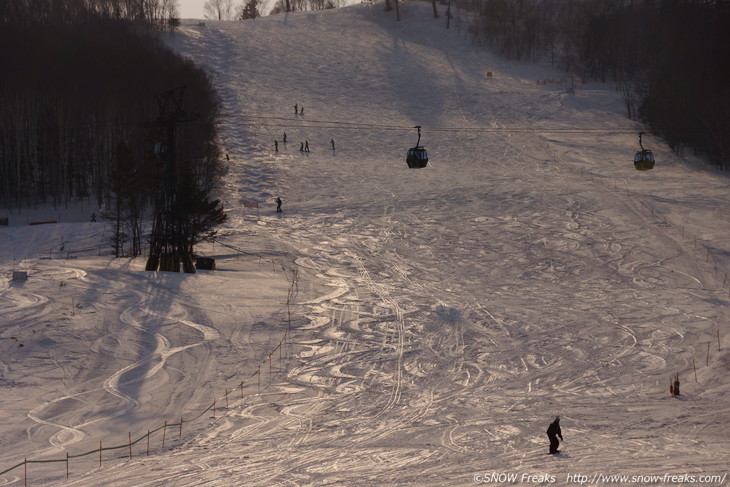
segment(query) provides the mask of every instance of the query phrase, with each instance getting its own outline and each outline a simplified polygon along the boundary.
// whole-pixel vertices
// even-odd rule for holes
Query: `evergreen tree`
[[[241,20],[254,19],[261,16],[260,11],[260,0],[247,0],[241,5],[239,19]]]

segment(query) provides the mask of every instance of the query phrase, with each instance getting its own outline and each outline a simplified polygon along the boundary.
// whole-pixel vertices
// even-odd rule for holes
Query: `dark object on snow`
[[[282,201],[280,197],[277,197],[276,200],[277,205],[276,210],[278,212],[282,212],[281,205],[282,205]]]
[[[635,168],[638,170],[644,171],[653,169],[655,161],[652,151],[643,148],[642,139],[643,133],[639,133],[639,143],[642,150],[635,152],[634,162]]]
[[[674,377],[672,382],[670,379],[670,395],[675,396],[679,396],[680,394],[680,383],[678,373],[675,378]]]
[[[412,148],[408,149],[407,154],[406,161],[409,168],[424,168],[428,163],[428,155],[426,150],[420,145],[421,131],[421,126],[416,126],[418,133],[418,140],[416,146]]]
[[[550,449],[549,454],[559,453],[558,447],[559,445],[558,436],[562,442],[563,439],[559,422],[561,421],[559,415],[549,426],[547,430],[547,435],[550,441]]]
[[[195,263],[197,269],[206,270],[215,270],[216,266],[215,263],[215,259],[207,257],[197,257],[196,260],[196,265]]]
[[[7,217],[3,217],[1,218],[0,219],[0,226],[8,226],[9,224],[9,218]]]

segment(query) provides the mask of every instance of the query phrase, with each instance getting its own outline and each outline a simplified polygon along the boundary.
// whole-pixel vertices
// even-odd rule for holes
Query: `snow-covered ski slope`
[[[506,482],[565,485],[585,475],[601,484],[611,474],[624,484],[693,485],[728,473],[730,422],[729,352],[730,190],[727,177],[672,153],[660,139],[645,137],[658,162],[653,172],[637,172],[631,163],[641,127],[625,118],[620,97],[606,85],[585,84],[568,94],[559,84],[538,85],[536,81],[564,76],[550,67],[505,61],[470,43],[463,25],[445,31],[445,18],[433,19],[429,4],[404,3],[400,23],[378,3],[316,13],[294,13],[241,22],[186,21],[169,43],[210,71],[223,100],[222,141],[231,160],[223,195],[230,219],[220,244],[201,248],[217,260],[218,270],[191,276],[142,272],[143,263],[84,254],[73,260],[49,260],[48,242],[98,241],[103,223],[1,227],[3,272],[18,258],[30,272],[27,283],[2,284],[0,470],[26,458],[59,458],[111,444],[201,410],[264,363],[285,334],[288,311],[294,314],[282,357],[277,351],[260,387],[248,381],[244,398],[187,426],[180,440],[172,429],[164,451],[157,432],[148,458],[139,442],[130,461],[126,449],[110,452],[100,469],[96,454],[72,464],[69,481],[61,465],[29,465],[31,485],[118,486],[270,486],[369,485],[455,486]],[[432,165],[421,170],[407,169],[404,151],[416,143],[415,125],[421,125]],[[559,413],[563,430],[562,456],[548,456],[547,426]],[[0,485],[23,485],[22,468],[0,478]],[[670,378],[679,373],[681,396],[669,397]],[[295,269],[297,278],[292,308],[285,307]],[[275,196],[283,198],[283,214],[275,214]],[[244,208],[244,201],[260,202],[260,209]],[[305,140],[311,152],[298,151]]]

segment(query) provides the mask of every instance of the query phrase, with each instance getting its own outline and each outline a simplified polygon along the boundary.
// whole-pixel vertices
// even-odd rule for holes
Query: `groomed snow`
[[[59,459],[136,439],[165,424],[200,415],[216,399],[216,408],[179,427],[151,434],[150,457],[144,440],[128,448],[92,454],[65,463],[28,464],[28,485],[117,486],[345,485],[452,486],[498,483],[565,485],[585,479],[639,485],[726,485],[730,452],[730,387],[728,383],[730,186],[726,175],[672,153],[661,139],[645,137],[658,160],[655,170],[638,173],[631,164],[641,127],[625,118],[620,97],[605,84],[580,84],[570,94],[561,83],[538,85],[535,81],[565,76],[551,67],[505,61],[470,43],[463,24],[432,18],[430,4],[404,3],[400,23],[378,3],[315,13],[294,13],[241,22],[185,21],[169,44],[210,71],[223,100],[222,142],[231,160],[223,197],[230,219],[217,244],[202,245],[201,252],[216,258],[217,269],[193,275],[145,272],[143,259],[109,258],[107,224],[88,222],[92,208],[7,211],[11,226],[0,228],[0,472],[26,459]],[[420,125],[432,164],[421,170],[407,169],[404,151],[416,142],[415,125]],[[563,456],[549,456],[545,430],[556,414],[562,416]],[[24,485],[22,466],[0,476],[0,485]],[[669,382],[679,373],[681,396],[669,396]],[[28,281],[10,281],[12,270],[28,271]],[[276,195],[283,199],[283,214],[274,213]],[[259,201],[260,208],[244,208],[243,201]],[[50,220],[61,223],[31,226],[26,223]]]

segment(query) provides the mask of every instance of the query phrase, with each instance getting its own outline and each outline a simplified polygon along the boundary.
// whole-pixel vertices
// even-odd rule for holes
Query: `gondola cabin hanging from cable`
[[[424,168],[428,163],[428,155],[426,149],[420,146],[421,130],[421,126],[416,126],[418,133],[418,140],[416,146],[409,149],[408,148],[406,160],[409,168]]]
[[[653,169],[655,162],[653,154],[651,150],[644,149],[642,142],[642,137],[643,133],[639,133],[639,141],[641,150],[636,152],[634,158],[634,164],[636,169],[639,170],[644,171]]]

